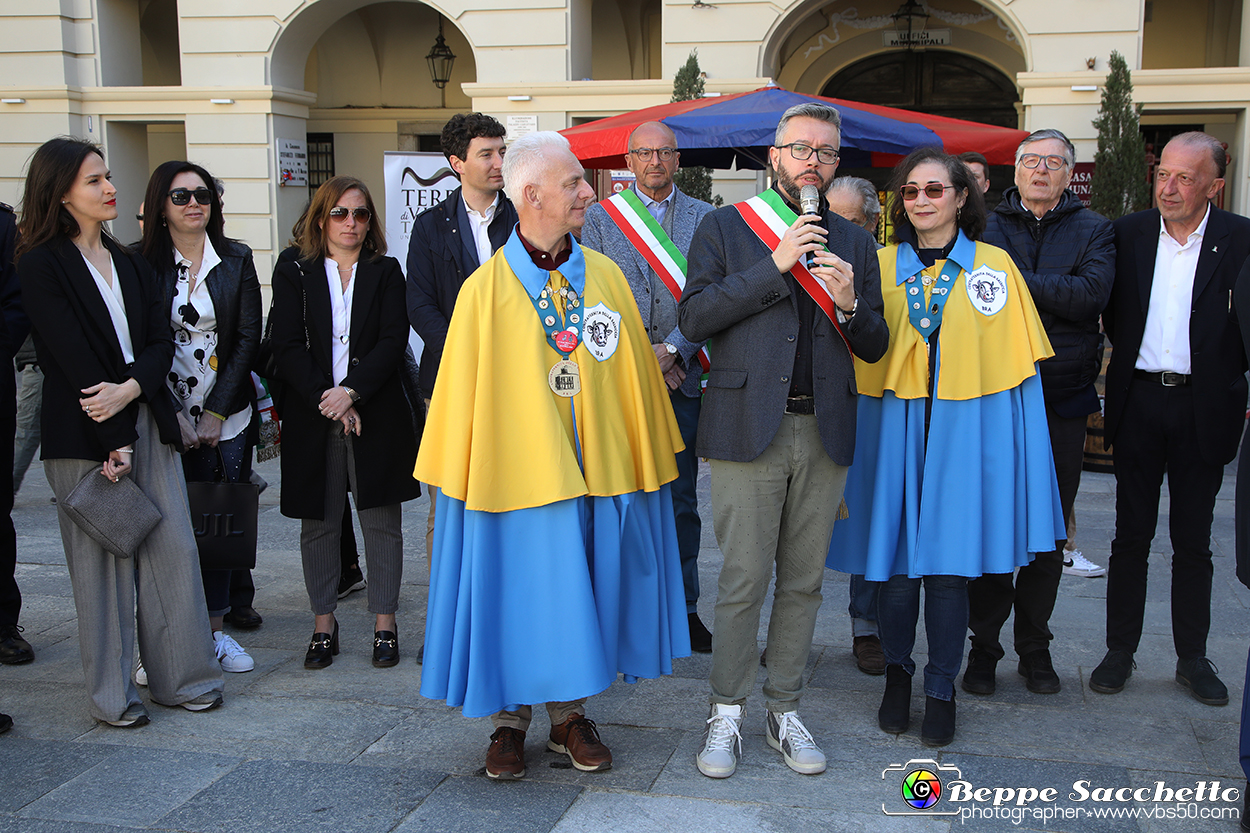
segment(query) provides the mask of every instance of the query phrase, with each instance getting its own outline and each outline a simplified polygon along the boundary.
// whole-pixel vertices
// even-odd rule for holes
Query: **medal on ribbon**
[[[574,289],[563,287],[556,293],[549,287],[544,287],[537,298],[530,298],[545,332],[548,342],[562,357],[550,370],[548,380],[552,392],[563,397],[570,398],[581,392],[580,373],[578,365],[568,357],[582,341],[582,300]],[[560,304],[564,307],[566,325],[561,329],[556,313]]]

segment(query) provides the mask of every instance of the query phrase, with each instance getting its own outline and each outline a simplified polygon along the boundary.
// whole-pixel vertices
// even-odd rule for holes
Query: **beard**
[[[780,166],[777,171],[778,184],[783,191],[790,199],[793,204],[799,205],[801,188],[789,171]],[[820,179],[820,184],[816,186],[820,194],[824,193],[828,188],[832,178],[821,177],[817,174]]]

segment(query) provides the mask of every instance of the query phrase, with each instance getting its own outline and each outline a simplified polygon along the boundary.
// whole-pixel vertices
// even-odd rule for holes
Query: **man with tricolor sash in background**
[[[705,653],[712,651],[712,636],[697,615],[699,592],[698,560],[701,532],[697,495],[698,459],[695,449],[700,410],[701,378],[710,364],[702,343],[691,342],[682,333],[677,322],[677,303],[687,279],[687,254],[696,228],[713,206],[680,192],[672,181],[679,164],[676,136],[666,125],[650,121],[633,130],[628,141],[627,166],[636,177],[635,184],[605,201],[588,207],[581,244],[611,258],[623,271],[641,314],[666,383],[685,449],[677,454],[678,478],[671,486],[692,650]]]
[[[710,713],[706,738],[696,762],[701,773],[718,779],[733,775],[740,750],[743,705],[755,682],[759,614],[776,564],[776,584],[767,641],[766,740],[796,773],[823,773],[827,760],[797,714],[821,595],[824,561],[855,446],[856,387],[853,355],[869,363],[881,359],[888,345],[875,243],[870,233],[828,210],[824,194],[838,168],[841,115],[826,105],[811,103],[789,108],[780,120],[768,158],[777,176],[774,186],[755,198],[711,212],[696,232],[689,251],[689,277],[679,305],[680,330],[693,340],[712,339],[714,356],[700,418],[696,453],[711,460],[711,495],[716,536],[724,558],[715,610]]]

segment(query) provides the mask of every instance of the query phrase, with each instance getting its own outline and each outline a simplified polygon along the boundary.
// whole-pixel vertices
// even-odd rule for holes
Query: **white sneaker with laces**
[[[134,673],[134,680],[137,686],[144,687],[148,687],[148,676],[143,664],[141,656],[136,653],[137,666]]]
[[[1106,575],[1106,569],[1089,561],[1078,549],[1073,551],[1064,553],[1065,557],[1062,570],[1063,574],[1081,577],[1101,577]]]
[[[802,774],[817,774],[825,771],[827,765],[826,758],[799,717],[797,711],[792,711],[778,714],[769,710],[767,716],[766,740],[771,747],[781,752],[786,763],[793,771]]]
[[[253,658],[230,636],[221,631],[214,631],[213,636],[216,648],[216,655],[224,672],[247,672],[253,670],[255,666]]]
[[[697,767],[703,775],[713,778],[726,778],[731,776],[736,769],[738,754],[741,750],[741,740],[740,727],[742,716],[742,705],[712,704],[708,725],[703,748],[696,756]]]

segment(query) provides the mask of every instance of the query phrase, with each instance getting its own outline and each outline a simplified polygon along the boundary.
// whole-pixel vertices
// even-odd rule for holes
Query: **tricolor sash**
[[[627,239],[645,259],[671,293],[675,301],[679,301],[685,284],[688,266],[685,257],[660,225],[646,208],[632,188],[626,188],[601,203],[614,223]],[[704,372],[710,368],[709,358],[705,348],[701,348],[697,355]]]
[[[794,223],[798,216],[784,201],[776,191],[770,189],[762,194],[734,205],[748,226],[771,251],[775,251],[786,230]],[[824,283],[810,272],[801,257],[791,269],[790,273],[828,318],[852,354],[853,350],[838,321],[835,304]]]

